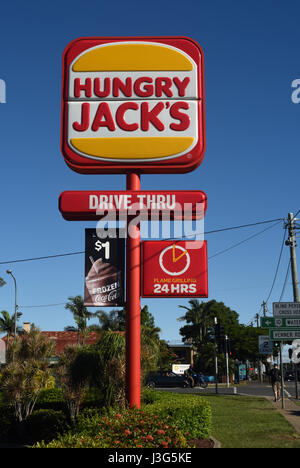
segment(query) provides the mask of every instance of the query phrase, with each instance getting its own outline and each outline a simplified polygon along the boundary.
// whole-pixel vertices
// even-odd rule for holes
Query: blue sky
[[[58,195],[65,190],[125,189],[125,175],[79,175],[66,166],[60,150],[61,63],[63,50],[70,41],[81,36],[101,36],[184,35],[195,39],[203,48],[205,60],[206,133],[207,146],[203,163],[197,170],[185,175],[146,175],[141,178],[143,190],[199,189],[207,192],[208,204],[205,231],[285,217],[300,210],[299,184],[300,106],[291,102],[292,80],[300,78],[299,29],[300,2],[292,0],[288,3],[274,0],[240,2],[236,0],[151,2],[146,4],[139,1],[115,2],[67,0],[63,2],[12,1],[1,4],[0,21],[0,78],[6,82],[7,102],[0,105],[1,207],[0,262],[79,251],[84,250],[84,228],[95,226],[90,222],[66,222],[58,212]],[[63,330],[64,326],[74,324],[72,316],[62,305],[69,296],[83,295],[84,269],[83,254],[40,261],[0,264],[0,274],[8,283],[0,292],[0,308],[13,313],[14,291],[12,279],[6,275],[6,268],[12,268],[18,283],[18,303],[23,314],[20,321],[33,322],[43,330]],[[239,246],[209,260],[209,299],[221,301],[239,313],[241,323],[249,324],[270,292],[279,256],[284,231],[282,222]],[[143,299],[141,304],[147,304],[166,340],[180,340],[178,319],[183,311],[178,306],[188,304],[184,299]],[[209,257],[263,230],[267,225],[256,226],[206,235]],[[284,247],[276,282],[268,303],[270,313],[272,302],[279,301],[289,259],[289,248]],[[293,300],[290,276],[282,300]],[[49,307],[27,307],[49,304],[62,304]]]

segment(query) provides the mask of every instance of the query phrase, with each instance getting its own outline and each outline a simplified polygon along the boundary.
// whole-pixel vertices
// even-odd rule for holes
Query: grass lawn
[[[221,395],[201,394],[211,405],[213,416],[212,422],[213,422],[212,434],[221,444],[222,448],[300,448],[300,436],[281,414],[277,411],[266,398],[252,397]]]

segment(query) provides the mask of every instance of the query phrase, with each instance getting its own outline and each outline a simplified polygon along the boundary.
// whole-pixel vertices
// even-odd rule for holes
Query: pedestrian
[[[185,371],[185,374],[188,380],[191,387],[193,388],[195,385],[194,376],[195,372],[194,371],[192,363],[189,368]]]
[[[280,399],[281,381],[281,373],[278,368],[278,366],[275,362],[273,369],[271,369],[270,373],[270,377],[273,391],[274,395],[274,400],[275,402],[279,400]]]

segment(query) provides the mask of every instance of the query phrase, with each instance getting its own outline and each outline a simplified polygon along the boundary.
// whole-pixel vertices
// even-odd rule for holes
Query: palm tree
[[[84,299],[79,295],[77,296],[68,298],[69,302],[65,304],[65,308],[71,311],[73,315],[75,321],[77,325],[78,335],[78,344],[80,341],[80,335],[82,336],[84,345],[84,339],[88,333],[87,320],[96,315],[96,314],[88,311],[84,304]]]
[[[109,331],[107,330],[116,331],[124,331],[125,329],[125,309],[121,310],[113,309],[108,313],[102,310],[97,311],[96,314],[99,320],[100,326],[102,330]]]
[[[176,319],[179,321],[186,321],[188,325],[185,326],[180,329],[180,333],[186,338],[191,338],[195,343],[202,343],[205,336],[207,332],[207,328],[212,319],[212,317],[208,303],[202,302],[200,303],[197,299],[193,299],[189,301],[190,307],[180,305],[179,307],[185,309],[186,311],[185,315]]]
[[[9,314],[6,310],[4,310],[0,312],[2,316],[1,318],[0,316],[0,333],[6,333],[7,335],[7,345],[8,347],[9,343],[11,337],[14,333],[15,329],[15,315],[14,313],[11,317]],[[22,314],[21,312],[17,312],[17,321]]]

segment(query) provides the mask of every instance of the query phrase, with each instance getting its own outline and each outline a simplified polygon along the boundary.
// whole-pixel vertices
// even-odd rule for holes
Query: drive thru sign
[[[112,38],[83,38],[73,41],[65,50],[63,60],[62,144],[62,152],[68,165],[75,171],[83,173],[122,173],[136,170],[140,173],[181,173],[193,170],[200,164],[203,158],[205,142],[204,135],[204,105],[203,54],[199,45],[191,39],[183,37]]]

